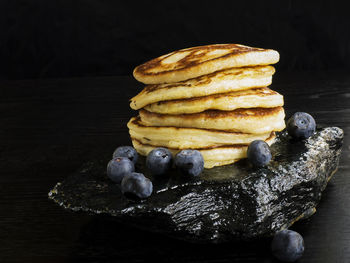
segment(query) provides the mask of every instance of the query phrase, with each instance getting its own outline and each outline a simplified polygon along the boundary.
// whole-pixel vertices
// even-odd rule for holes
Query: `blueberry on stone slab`
[[[134,163],[128,158],[126,157],[116,157],[109,161],[109,162],[107,166],[107,175],[112,181],[116,183],[120,183],[125,176],[135,171]]]
[[[198,176],[203,171],[204,167],[204,160],[202,154],[197,150],[187,149],[181,151],[176,155],[175,160],[175,165],[180,172],[186,175],[194,176]]]
[[[124,177],[121,183],[121,190],[124,195],[129,198],[134,199],[143,199],[149,197],[152,193],[153,189],[153,185],[151,181],[141,173],[138,173],[134,172],[129,174]]]
[[[305,248],[304,243],[303,237],[298,233],[294,231],[290,230],[283,230],[276,233],[272,241],[271,245],[271,249],[274,256],[278,259],[285,262],[294,262],[300,258],[303,254]]]
[[[254,166],[258,167],[262,167],[268,164],[270,161],[272,157],[271,152],[269,146],[265,141],[261,140],[253,140],[249,145],[247,151],[247,156],[249,160]]]
[[[130,159],[134,164],[136,164],[138,159],[138,154],[136,150],[131,146],[120,146],[115,150],[113,154],[113,158],[120,157],[126,157]]]
[[[316,127],[316,123],[314,119],[310,114],[303,112],[297,112],[287,120],[287,128],[288,134],[292,137],[296,139],[305,139],[311,136],[315,131]]]
[[[150,171],[153,175],[160,175],[164,174],[171,168],[173,157],[171,153],[168,149],[161,147],[157,148],[156,148],[149,152],[146,159],[146,166]]]

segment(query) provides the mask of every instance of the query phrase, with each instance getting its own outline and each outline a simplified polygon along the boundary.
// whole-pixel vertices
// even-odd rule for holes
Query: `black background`
[[[338,171],[323,193],[315,215],[308,220],[297,223],[291,227],[303,235],[306,246],[305,254],[299,262],[325,263],[334,262],[350,262],[350,176],[350,104],[350,77],[348,73],[350,62],[350,21],[346,1],[160,1],[52,0],[0,0],[0,262],[159,262],[277,262],[270,253],[269,240],[261,240],[251,243],[204,245],[192,244],[140,230],[118,223],[113,217],[68,211],[48,200],[48,192],[55,184],[81,168],[84,163],[98,159],[109,160],[116,146],[131,144],[126,123],[137,113],[129,108],[128,100],[139,92],[143,85],[132,78],[132,71],[134,67],[152,58],[180,48],[215,43],[237,43],[278,50],[282,56],[270,87],[284,95],[286,117],[297,111],[310,112],[322,126],[339,126],[345,133],[343,152]]]
[[[11,79],[85,76],[130,75],[134,67],[154,57],[179,49],[192,46],[216,43],[239,43],[259,47],[277,49],[281,54],[281,61],[277,66],[279,71],[289,70],[329,69],[349,67],[350,61],[350,20],[348,16],[348,8],[340,1],[204,1],[110,1],[84,0],[60,1],[30,0],[4,1],[0,2],[0,78]]]

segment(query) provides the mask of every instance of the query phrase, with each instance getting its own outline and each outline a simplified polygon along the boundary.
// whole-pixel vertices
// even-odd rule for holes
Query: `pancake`
[[[285,115],[283,107],[276,107],[274,108],[261,108],[239,109],[231,111],[227,111],[209,110],[199,113],[174,115],[170,114],[163,114],[155,113],[142,109],[139,111],[141,120],[146,126],[161,126],[184,127],[221,130],[232,131],[236,131],[246,133],[265,133],[273,131],[279,131],[285,129],[285,124],[284,119]]]
[[[182,149],[192,149],[208,147],[215,147],[225,145],[240,144],[247,145],[254,140],[265,140],[270,137],[270,132],[259,134],[251,134],[234,132],[215,130],[175,127],[159,127],[147,126],[142,123],[139,117],[132,117],[127,125],[129,129],[130,136],[136,139],[143,144],[150,144],[154,146],[161,146],[169,148]]]
[[[246,158],[247,145],[226,145],[228,146],[223,146],[208,148],[200,148],[196,149],[199,150],[203,156],[204,160],[204,167],[207,168],[212,168],[212,167],[225,165],[233,163],[241,159]],[[149,152],[155,148],[160,147],[154,145],[148,144],[144,144],[134,138],[130,138],[132,139],[132,144],[139,154],[146,156]],[[265,140],[270,146],[274,142],[275,138],[275,134],[271,132],[271,136]],[[174,156],[182,149],[174,148],[168,148]]]
[[[199,97],[215,94],[225,93],[239,90],[243,90],[258,87],[265,87],[271,84],[273,75],[275,71],[274,67],[270,66],[258,66],[256,67],[236,68],[232,68],[220,71],[196,78],[181,82],[169,84],[147,85],[141,92],[131,99],[130,107],[135,110],[142,108],[146,105],[161,101]]]
[[[238,44],[214,44],[212,45],[200,46],[183,49],[167,54],[151,60],[135,68],[133,72],[135,79],[146,84],[171,83],[177,82],[212,73],[213,72],[233,67],[240,67],[260,65],[267,65],[279,62],[279,54],[276,50],[251,47]]]
[[[230,111],[240,108],[256,108],[260,107],[265,108],[269,108],[283,106],[283,96],[276,92],[266,87],[262,88],[255,88],[246,90],[227,93],[215,94],[207,96],[184,99],[165,101],[163,101],[151,104],[144,107],[147,111],[164,114],[183,114],[196,113],[211,109]]]

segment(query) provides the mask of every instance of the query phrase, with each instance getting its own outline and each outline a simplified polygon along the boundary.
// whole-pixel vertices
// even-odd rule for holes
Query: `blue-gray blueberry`
[[[200,175],[204,168],[204,160],[202,155],[198,150],[186,149],[187,150],[183,150],[176,154],[175,159],[175,165],[180,172],[186,175],[195,176],[196,176]]]
[[[296,112],[288,119],[287,124],[287,130],[289,135],[296,139],[305,139],[311,136],[315,131],[316,127],[316,123],[314,119],[310,114],[303,112]]]
[[[115,150],[113,154],[113,158],[120,157],[126,157],[130,159],[134,164],[136,164],[138,159],[138,154],[136,150],[131,146],[120,146]]]
[[[304,246],[304,241],[302,236],[298,233],[294,231],[290,230],[283,230],[276,233],[272,241],[271,245],[271,249],[274,256],[278,259],[285,262],[294,262],[299,259],[303,255],[305,247]]]
[[[120,183],[125,176],[135,171],[134,163],[128,158],[126,157],[116,157],[109,161],[108,165],[107,166],[107,175],[113,182]]]
[[[269,146],[265,141],[261,140],[253,140],[249,145],[247,151],[247,156],[249,160],[254,166],[258,167],[262,167],[268,164],[270,161],[272,157],[271,152]]]
[[[121,183],[121,190],[124,195],[129,198],[134,199],[143,199],[149,197],[152,193],[153,189],[153,185],[151,181],[141,173],[138,173],[134,172],[129,174],[124,177]]]
[[[147,156],[146,161],[146,166],[150,171],[153,175],[161,175],[166,173],[171,167],[173,159],[173,157],[171,153],[168,149],[161,147],[153,149]]]

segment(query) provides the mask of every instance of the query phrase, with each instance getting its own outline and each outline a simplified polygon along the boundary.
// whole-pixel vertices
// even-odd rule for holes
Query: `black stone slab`
[[[273,158],[267,167],[258,169],[251,166],[247,160],[242,160],[235,164],[205,170],[199,178],[195,179],[183,177],[174,170],[165,176],[153,177],[147,172],[144,166],[144,158],[140,158],[137,169],[152,180],[155,190],[149,199],[138,202],[129,200],[121,194],[120,186],[113,183],[106,177],[105,171],[108,160],[104,160],[89,162],[78,172],[67,177],[64,181],[57,184],[49,193],[49,198],[65,208],[77,211],[84,211],[97,214],[106,213],[116,217],[125,223],[151,231],[164,233],[173,237],[196,242],[222,242],[234,239],[252,239],[271,235],[280,230],[287,228],[297,220],[311,216],[315,212],[322,193],[331,177],[336,171],[340,156],[343,137],[343,131],[338,127],[319,128],[316,133],[308,139],[303,141],[295,141],[288,136],[286,132],[278,134],[276,143],[271,147]]]

